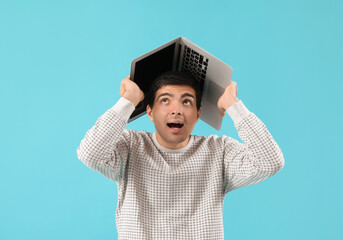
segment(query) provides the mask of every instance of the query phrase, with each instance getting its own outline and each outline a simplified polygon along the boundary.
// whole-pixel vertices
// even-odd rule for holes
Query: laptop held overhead
[[[178,71],[183,71],[188,73],[198,80],[202,90],[202,98],[201,105],[202,111],[200,119],[216,129],[221,130],[222,120],[217,104],[220,97],[224,92],[226,87],[231,83],[232,68],[217,58],[207,52],[184,37],[179,37],[137,58],[132,61],[131,66],[130,79],[136,83],[145,94],[149,91],[149,88],[154,79],[163,73],[171,70]],[[135,110],[129,118],[129,123],[146,113],[146,103],[143,101],[137,105]]]

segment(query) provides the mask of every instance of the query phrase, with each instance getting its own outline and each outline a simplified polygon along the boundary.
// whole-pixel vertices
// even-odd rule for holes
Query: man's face
[[[148,104],[147,109],[147,114],[150,120],[153,121],[156,129],[156,137],[158,142],[163,146],[170,149],[177,149],[185,147],[189,140],[190,135],[201,114],[201,109],[197,110],[196,103],[196,96],[195,91],[191,86],[177,85],[166,85],[157,90],[154,102],[153,108],[152,110]]]

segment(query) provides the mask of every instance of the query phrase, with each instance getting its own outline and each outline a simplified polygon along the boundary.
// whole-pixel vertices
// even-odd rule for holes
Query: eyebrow
[[[158,99],[164,96],[174,97],[174,95],[170,93],[167,92],[165,93],[160,94],[157,98]],[[194,99],[196,98],[192,95],[194,94],[187,93],[185,93],[181,95],[181,98],[190,97]]]

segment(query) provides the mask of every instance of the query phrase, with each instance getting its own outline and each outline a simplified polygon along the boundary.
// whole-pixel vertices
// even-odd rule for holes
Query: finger
[[[226,89],[229,89],[236,86],[234,81],[231,81],[229,85],[228,85]]]
[[[130,81],[127,77],[123,79],[121,83],[121,88],[122,86],[125,90],[127,87],[129,82],[127,81]]]
[[[121,88],[120,91],[120,95],[123,96],[125,92],[123,88]]]
[[[223,107],[219,107],[219,103],[218,101],[219,112],[221,116],[221,117],[225,116],[225,109]]]

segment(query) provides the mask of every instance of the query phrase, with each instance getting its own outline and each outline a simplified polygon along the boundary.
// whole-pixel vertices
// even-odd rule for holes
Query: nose
[[[181,107],[179,103],[175,103],[172,105],[171,114],[174,115],[182,115],[182,105]]]
[[[172,115],[177,115],[175,114],[180,115],[181,115],[181,112],[172,112]]]

